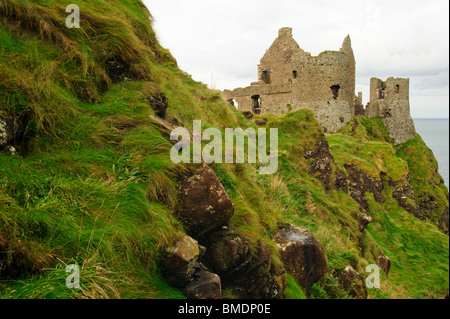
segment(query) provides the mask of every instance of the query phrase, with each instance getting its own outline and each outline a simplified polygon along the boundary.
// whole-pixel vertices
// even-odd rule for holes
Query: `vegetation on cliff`
[[[151,26],[151,16],[141,2],[133,0],[77,1],[83,15],[81,29],[65,28],[65,6],[56,1],[3,0],[0,4],[0,119],[13,118],[18,127],[13,144],[20,156],[11,156],[0,152],[0,298],[185,298],[184,294],[164,280],[159,265],[165,250],[188,231],[174,213],[179,205],[177,193],[180,178],[189,170],[188,165],[174,165],[170,159],[171,144],[155,119],[162,116],[169,123],[192,129],[192,120],[202,120],[203,128],[257,128],[259,124],[280,129],[280,166],[277,175],[259,176],[258,166],[249,164],[213,164],[212,168],[236,208],[228,226],[245,241],[255,255],[263,244],[270,252],[271,262],[277,267],[282,265],[273,237],[280,225],[287,222],[310,229],[326,250],[330,271],[309,292],[317,298],[351,298],[338,282],[338,274],[349,265],[364,275],[367,264],[377,264],[379,255],[386,255],[393,261],[389,278],[383,274],[381,289],[369,290],[369,298],[441,298],[448,293],[448,238],[445,234],[445,215],[448,223],[448,191],[437,174],[435,157],[419,137],[395,148],[380,119],[355,119],[338,134],[326,135],[310,110],[302,110],[283,116],[256,117],[250,121],[223,100],[219,92],[208,89],[180,70],[171,54],[159,45]],[[66,266],[74,263],[81,266],[81,290],[70,290],[65,286]],[[289,274],[285,298],[306,298],[307,294]],[[360,226],[366,216],[373,218],[371,224]],[[223,296],[234,297],[234,291],[226,289]]]

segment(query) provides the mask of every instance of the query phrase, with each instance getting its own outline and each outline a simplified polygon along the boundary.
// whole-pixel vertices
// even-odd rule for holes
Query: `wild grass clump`
[[[0,116],[17,118],[21,129],[14,144],[21,155],[14,158],[0,152],[0,298],[184,298],[183,294],[163,281],[158,266],[164,250],[186,233],[182,224],[173,217],[178,203],[178,183],[188,169],[187,165],[175,165],[170,159],[171,144],[159,125],[149,117],[157,115],[148,102],[155,96],[164,96],[167,103],[166,122],[192,129],[193,120],[202,120],[202,128],[257,128],[261,126],[279,129],[279,170],[275,175],[260,176],[258,164],[216,164],[212,167],[234,204],[236,212],[228,226],[250,244],[251,252],[256,253],[262,242],[271,250],[273,264],[281,264],[273,238],[282,223],[288,222],[309,228],[326,249],[329,263],[329,274],[312,288],[311,293],[317,298],[349,298],[337,281],[338,272],[350,265],[361,271],[369,264],[376,262],[379,254],[386,254],[393,262],[392,275],[383,279],[381,291],[370,292],[370,298],[437,297],[448,291],[448,253],[448,241],[434,226],[416,220],[393,201],[389,184],[385,190],[386,203],[378,203],[368,193],[370,212],[374,220],[366,233],[361,233],[357,220],[362,214],[359,206],[347,192],[324,186],[317,176],[311,176],[305,154],[325,141],[329,143],[331,154],[331,179],[348,164],[354,165],[374,178],[383,173],[396,182],[410,176],[416,194],[437,194],[438,210],[446,206],[434,163],[426,164],[432,156],[419,139],[394,149],[381,119],[357,118],[337,135],[324,135],[312,111],[302,110],[283,116],[269,115],[257,116],[251,122],[222,98],[220,92],[209,89],[178,69],[170,52],[159,45],[151,25],[151,16],[140,0],[73,0],[81,9],[81,29],[65,28],[65,3],[45,0],[2,0],[0,5]],[[71,290],[65,286],[66,265],[77,264],[81,270],[81,290]],[[305,293],[289,275],[286,298],[307,298]]]
[[[66,124],[64,120],[79,115],[80,109],[80,101],[94,103],[102,101],[102,95],[116,80],[117,75],[113,69],[117,66],[125,70],[122,77],[135,80],[159,80],[154,65],[160,63],[175,64],[169,53],[160,47],[150,24],[150,15],[141,2],[137,7],[135,1],[97,1],[95,5],[88,1],[81,0],[72,2],[80,7],[81,15],[81,29],[70,29],[65,26],[67,14],[65,10],[66,4],[46,1],[6,0],[0,3],[0,44],[0,72],[1,76],[0,89],[0,100],[3,116],[14,116],[22,120],[25,140],[42,135],[59,136],[59,126]]]

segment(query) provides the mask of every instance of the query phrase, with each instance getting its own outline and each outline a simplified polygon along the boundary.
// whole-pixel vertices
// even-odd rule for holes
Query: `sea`
[[[416,130],[421,136],[427,145],[433,152],[438,162],[439,166],[439,171],[445,181],[446,186],[449,187],[449,119],[414,119]]]

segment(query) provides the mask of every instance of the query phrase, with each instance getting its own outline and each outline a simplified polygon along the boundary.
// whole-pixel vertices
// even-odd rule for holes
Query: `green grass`
[[[392,297],[413,299],[432,298],[441,299],[448,293],[449,279],[447,274],[449,256],[448,237],[441,233],[435,226],[421,222],[400,208],[395,201],[389,200],[383,207],[372,200],[374,216],[374,222],[368,227],[368,234],[383,248],[384,254],[391,257],[392,269],[388,280],[382,283],[382,287],[391,293]]]
[[[171,54],[159,45],[151,25],[151,16],[140,1],[126,0],[73,1],[83,12],[82,29],[67,29],[64,25],[66,15],[64,5],[56,1],[3,0],[0,5],[0,117],[17,116],[22,122],[24,131],[16,145],[21,156],[12,158],[0,152],[0,256],[6,256],[11,273],[0,279],[0,298],[184,298],[181,292],[168,285],[161,277],[158,265],[163,250],[186,232],[175,218],[178,178],[189,168],[185,165],[174,165],[170,159],[171,144],[151,119],[156,114],[148,104],[149,97],[164,94],[168,101],[166,120],[192,129],[193,120],[202,120],[202,128],[258,128],[257,124],[266,123],[268,128],[278,128],[280,149],[279,170],[275,175],[261,176],[257,164],[216,164],[212,167],[237,209],[229,225],[256,250],[262,241],[272,251],[272,263],[281,264],[272,238],[280,223],[288,222],[309,228],[326,249],[330,267],[329,274],[312,288],[311,293],[317,298],[349,298],[336,281],[338,272],[350,264],[361,272],[382,252],[394,260],[390,279],[383,278],[382,290],[370,292],[370,298],[433,298],[448,293],[448,240],[434,225],[417,221],[394,203],[388,185],[385,191],[386,202],[382,204],[370,200],[374,222],[365,234],[360,234],[356,218],[362,216],[358,206],[349,194],[331,188],[326,190],[322,182],[308,174],[309,161],[304,158],[305,152],[316,147],[321,140],[327,139],[334,159],[331,163],[332,177],[347,164],[353,164],[374,178],[383,172],[394,181],[402,180],[408,175],[417,194],[435,194],[439,201],[434,217],[449,203],[444,197],[446,190],[439,182],[434,157],[419,138],[397,148],[393,148],[388,134],[380,119],[358,118],[358,123],[352,122],[338,134],[325,136],[312,111],[302,110],[282,116],[269,115],[249,121],[221,98],[221,93],[206,87],[178,69]],[[76,262],[81,268],[81,290],[73,291],[65,288],[66,266]],[[112,60],[126,64],[130,70],[130,80],[114,83],[107,67]],[[289,275],[285,298],[304,299],[307,295]],[[361,257],[361,242],[367,254]]]
[[[287,284],[285,292],[285,299],[308,299],[303,290],[292,276],[288,275],[287,276],[287,280],[286,284]]]

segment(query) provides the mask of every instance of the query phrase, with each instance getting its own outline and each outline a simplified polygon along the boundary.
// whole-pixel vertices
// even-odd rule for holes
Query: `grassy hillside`
[[[153,117],[159,115],[154,102],[164,100],[168,107],[164,117],[169,122],[192,129],[192,120],[202,120],[203,127],[232,128],[258,127],[262,123],[280,130],[280,168],[276,175],[260,176],[258,166],[249,164],[216,164],[212,166],[234,204],[236,210],[230,226],[255,247],[262,240],[270,249],[274,263],[281,264],[272,237],[280,222],[288,222],[309,228],[326,249],[330,268],[329,275],[311,288],[315,298],[350,298],[337,282],[337,273],[349,265],[363,273],[367,264],[375,263],[380,252],[390,257],[393,265],[389,279],[383,275],[381,289],[369,291],[370,298],[441,298],[448,293],[448,238],[434,224],[437,213],[427,223],[417,219],[395,200],[389,181],[402,182],[409,175],[416,195],[430,187],[422,171],[433,177],[432,154],[421,152],[426,147],[420,138],[395,150],[380,120],[373,119],[355,127],[352,123],[338,134],[324,135],[312,112],[303,110],[282,117],[272,116],[250,122],[220,97],[220,92],[210,90],[179,69],[170,53],[159,45],[151,26],[151,15],[139,0],[100,0],[96,1],[74,0],[82,12],[81,29],[65,28],[65,6],[56,0],[1,0],[0,5],[0,118],[17,118],[21,129],[13,144],[20,156],[0,155],[0,298],[184,298],[183,294],[163,281],[158,264],[163,250],[186,232],[173,213],[178,205],[177,182],[188,166],[172,164],[169,153],[172,145],[161,132]],[[360,204],[347,192],[332,185],[338,176],[345,174],[349,164],[385,184],[379,201],[367,192],[367,212],[374,219],[365,232],[360,231],[358,221],[363,215]],[[320,141],[327,141],[332,156],[326,176],[312,170],[316,158],[305,158],[305,152],[315,149]],[[81,265],[81,290],[70,290],[65,287],[66,266],[73,263]],[[446,187],[437,182],[436,187],[427,191],[438,198],[436,212],[448,206]],[[305,298],[305,293],[289,275],[285,298]],[[418,160],[411,158],[412,147],[424,156]],[[381,171],[388,178],[380,180]]]

